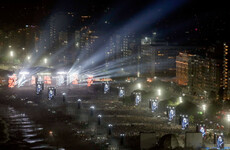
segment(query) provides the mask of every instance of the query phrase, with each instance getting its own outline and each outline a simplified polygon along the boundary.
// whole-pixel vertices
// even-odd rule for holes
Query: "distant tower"
[[[229,80],[228,75],[229,77],[229,70],[228,72],[229,66],[229,57],[230,59],[229,54],[229,48],[227,44],[228,43],[224,43],[223,48],[224,46],[223,57],[223,89],[224,93],[223,94],[223,98],[224,100],[228,100],[229,99],[230,91],[228,87],[229,87]]]

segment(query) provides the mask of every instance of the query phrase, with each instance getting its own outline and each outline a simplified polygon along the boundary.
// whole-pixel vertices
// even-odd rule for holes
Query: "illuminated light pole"
[[[161,89],[159,89],[157,90],[158,96],[161,96],[162,92],[161,94]]]
[[[10,51],[10,53],[11,63],[13,64],[14,51]]]
[[[63,97],[63,102],[67,101],[66,100],[66,93],[62,93]]]
[[[13,57],[14,56],[14,52],[12,51],[10,51],[10,57]]]
[[[183,103],[182,97],[179,97],[179,102],[182,103]]]
[[[30,61],[31,57],[32,56],[27,56],[27,60]]]
[[[228,128],[228,135],[229,133],[229,128],[230,118],[230,114],[227,115]]]
[[[138,89],[141,89],[142,86],[141,83],[138,83],[137,85]]]
[[[125,134],[120,134],[120,145],[124,145],[124,140]]]
[[[101,119],[102,115],[99,114],[98,117],[98,125],[101,125]]]
[[[109,124],[108,127],[108,135],[111,135],[112,133],[112,129],[113,125],[111,124]]]
[[[79,110],[81,107],[81,99],[78,99],[77,105]]]
[[[47,64],[47,60],[48,62],[47,58],[44,58],[44,63]]]
[[[202,106],[202,108],[204,112],[204,116],[205,116],[206,106],[204,103]]]
[[[93,106],[91,106],[90,109],[90,116],[93,116],[94,115],[94,111],[95,107]]]

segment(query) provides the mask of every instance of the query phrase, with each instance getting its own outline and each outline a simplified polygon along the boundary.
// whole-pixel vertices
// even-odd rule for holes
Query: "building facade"
[[[206,57],[204,57],[197,55],[194,56],[189,58],[188,67],[188,87],[190,92],[194,95],[200,96],[204,96],[206,99],[209,98],[217,99],[221,96],[220,92],[222,87],[221,80],[222,75],[221,74],[221,61],[217,59]]]
[[[184,52],[180,52],[178,56],[176,58],[176,80],[177,84],[187,86],[188,84],[188,64],[190,58],[191,60],[191,57],[195,56],[190,54],[189,54],[185,52],[183,53]]]

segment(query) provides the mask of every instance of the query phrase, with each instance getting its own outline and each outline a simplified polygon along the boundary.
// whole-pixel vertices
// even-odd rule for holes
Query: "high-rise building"
[[[50,50],[54,51],[58,49],[59,47],[59,33],[66,32],[70,32],[75,31],[76,15],[72,12],[58,12],[51,16],[49,20],[49,44]]]
[[[140,48],[140,41],[136,35],[134,34],[121,35],[119,34],[115,34],[111,36],[110,36],[108,40],[104,40],[108,42],[107,43],[105,50],[106,70],[108,70],[116,66],[119,66],[119,68],[117,68],[117,72],[126,76],[136,76],[137,72],[137,62],[138,64],[137,57],[139,55],[137,55]]]
[[[60,48],[68,45],[68,33],[63,31],[62,31],[60,32],[59,33],[59,46]]]
[[[180,52],[178,56],[176,58],[176,80],[177,84],[186,86],[187,84],[188,86],[188,65],[189,59],[192,59],[189,57],[194,57],[194,55],[186,53],[187,52],[182,53],[184,52]]]
[[[223,99],[225,100],[229,100],[230,98],[230,77],[229,79],[230,74],[229,70],[230,68],[229,61],[230,57],[229,52],[229,45],[228,43],[224,43],[223,46],[223,69],[222,74],[223,78],[222,82],[223,86]]]
[[[141,39],[141,49],[140,56],[137,57],[140,58],[140,63],[138,68],[140,68],[140,70],[138,72],[138,76],[140,75],[142,77],[154,77],[155,75],[155,51],[152,45],[151,44],[151,38],[147,37],[143,38],[145,39]]]
[[[213,58],[208,57],[204,57],[197,55],[194,56],[189,58],[188,67],[188,87],[190,91],[193,95],[201,95],[205,96],[206,100],[209,97],[216,98],[216,99],[220,97],[221,96],[220,93],[222,87],[221,82],[221,76],[222,78],[221,72],[222,68],[221,67],[222,62],[220,60]]]

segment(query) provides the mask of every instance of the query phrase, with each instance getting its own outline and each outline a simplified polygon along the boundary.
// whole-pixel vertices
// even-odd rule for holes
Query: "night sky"
[[[71,11],[80,17],[82,15],[91,15],[95,20],[95,26],[101,27],[105,20],[109,20],[111,29],[117,29],[136,19],[139,14],[143,14],[146,10],[153,8],[158,10],[151,10],[158,15],[165,12],[165,9],[170,9],[171,6],[164,7],[164,1],[131,0],[118,0],[114,1],[104,0],[87,0],[81,1],[67,0],[63,1],[53,0],[42,0],[30,1],[22,0],[18,1],[8,0],[2,0],[0,3],[0,27],[4,29],[16,28],[26,24],[43,25],[45,24],[50,15],[60,11]],[[154,23],[150,22],[148,26],[140,27],[142,31],[155,31],[160,32],[163,37],[174,34],[174,36],[180,36],[183,32],[196,33],[195,38],[200,37],[204,39],[221,40],[229,40],[228,34],[230,23],[229,24],[230,12],[226,1],[203,1],[175,0],[174,3],[182,3],[180,6],[162,17],[157,19]],[[152,11],[146,11],[147,14]],[[160,3],[163,5],[156,5]]]

